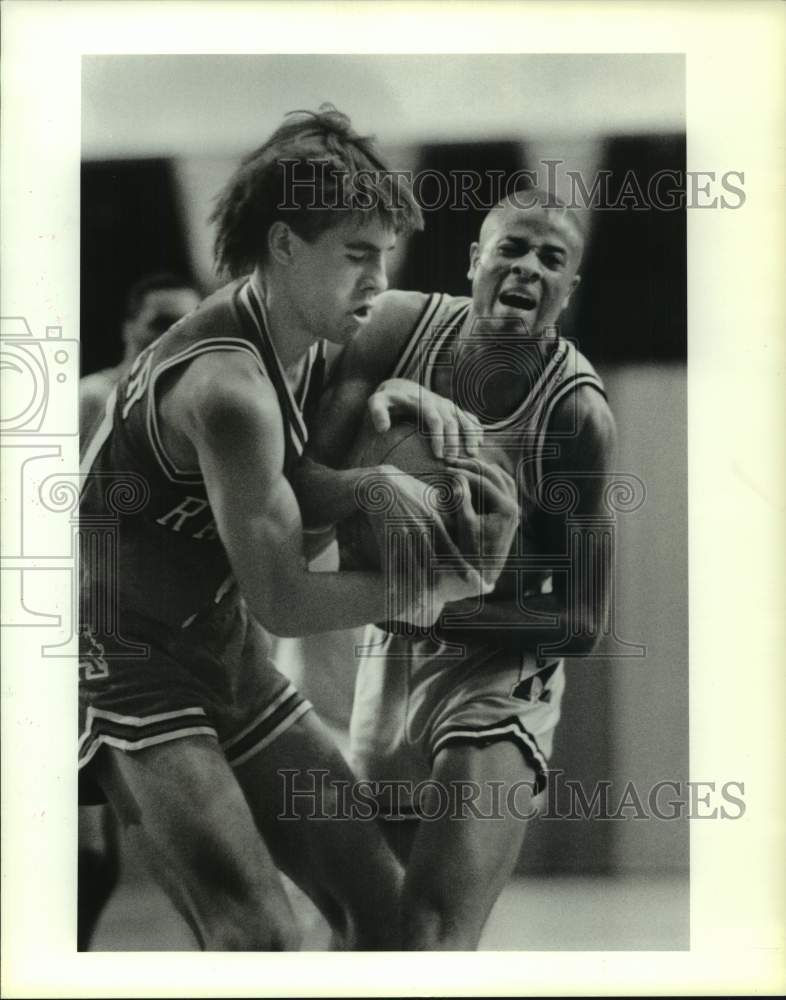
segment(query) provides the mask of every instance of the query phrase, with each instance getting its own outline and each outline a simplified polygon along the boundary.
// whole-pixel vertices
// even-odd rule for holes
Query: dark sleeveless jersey
[[[263,377],[272,383],[280,404],[285,440],[285,475],[290,471],[302,453],[307,439],[306,418],[323,388],[325,361],[324,341],[311,346],[297,392],[291,393],[268,332],[263,303],[249,279],[244,279],[223,288],[182,319],[143,352],[108,401],[104,420],[83,447],[80,509],[82,621],[103,633],[95,619],[122,621],[149,619],[182,629],[210,614],[214,604],[239,597],[227,556],[219,537],[200,471],[179,469],[164,447],[157,403],[170,375],[206,352],[241,351],[251,356]]]
[[[606,397],[602,382],[589,361],[568,341],[558,336],[546,357],[537,338],[523,338],[517,334],[507,334],[512,350],[506,350],[505,333],[495,339],[493,349],[488,346],[489,334],[466,327],[472,320],[471,299],[432,293],[404,346],[391,377],[409,378],[437,392],[434,379],[440,367],[450,372],[454,400],[481,420],[485,432],[481,458],[498,463],[517,481],[523,528],[511,549],[511,559],[519,552],[531,559],[542,554],[544,563],[555,554],[544,549],[542,490],[544,458],[557,459],[572,433],[571,429],[556,432],[550,421],[557,405],[574,402],[577,390],[586,386]],[[521,372],[522,400],[509,414],[497,419],[483,413],[483,377],[512,365]],[[537,593],[549,589],[552,572],[546,568],[520,575],[518,585],[524,592]],[[459,335],[472,347],[473,340],[484,347],[464,370],[455,349]],[[497,592],[506,585],[501,579]]]

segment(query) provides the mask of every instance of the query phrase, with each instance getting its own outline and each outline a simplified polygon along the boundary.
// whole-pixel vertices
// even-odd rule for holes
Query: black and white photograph
[[[747,144],[718,145],[721,113],[700,81],[716,67],[696,57],[699,22],[686,19],[684,44],[660,44],[646,5],[488,4],[498,41],[516,26],[521,44],[486,41],[479,12],[451,3],[457,35],[441,38],[435,4],[232,4],[160,5],[67,3],[47,7],[46,26],[107,28],[73,40],[28,142],[53,154],[32,176],[30,197],[51,178],[62,227],[34,212],[11,226],[20,250],[4,268],[2,326],[4,519],[3,583],[4,743],[46,769],[46,732],[56,741],[55,796],[4,778],[4,869],[13,864],[19,923],[4,922],[11,996],[43,995],[26,942],[45,881],[63,881],[51,930],[63,968],[62,995],[166,995],[324,995],[342,989],[398,995],[474,994],[721,993],[783,985],[780,802],[765,803],[782,765],[774,741],[782,730],[775,539],[766,540],[783,493],[775,463],[760,462],[783,432],[766,378],[783,362],[782,229],[760,199],[782,192],[765,103]],[[727,8],[754,39],[785,30],[771,3]],[[304,953],[287,983],[267,978],[273,952]],[[14,94],[30,76],[15,60],[3,86]],[[51,815],[61,817],[55,847],[40,848]],[[4,161],[4,186],[25,184],[20,166]],[[346,44],[318,43],[329,24],[345,29]],[[202,950],[218,962],[202,980],[193,953]],[[23,824],[40,813],[42,824],[32,849]],[[762,49],[760,72],[776,65],[775,43]],[[365,981],[365,951],[386,971]],[[23,11],[12,3],[9,22],[24,37]],[[428,966],[401,961],[411,951],[432,953]],[[249,42],[252,29],[272,32],[263,50]],[[13,109],[4,127],[22,137],[21,117]],[[719,970],[737,951],[737,981]],[[726,112],[744,122],[743,97]],[[404,45],[422,18],[420,44]]]
[[[681,55],[383,56],[185,56],[84,56],[82,63],[81,296],[82,452],[99,476],[145,491],[146,505],[118,526],[117,622],[132,612],[178,634],[183,651],[159,663],[143,622],[118,629],[124,649],[110,650],[109,627],[86,608],[80,761],[84,786],[103,758],[122,758],[106,781],[111,809],[85,808],[80,847],[80,936],[86,947],[254,949],[321,946],[469,950],[674,950],[688,947],[688,717],[686,331],[685,71]],[[268,679],[254,662],[228,665],[217,650],[214,668],[238,721],[226,722],[186,672],[205,644],[248,642],[246,618],[219,625],[199,618],[241,599],[270,636],[255,638],[253,658],[277,668]],[[261,422],[248,452],[225,465],[240,432],[231,403],[240,378],[252,379],[251,397],[276,385],[275,450],[285,481],[269,499],[276,469],[252,470],[270,448]],[[199,412],[178,416],[167,447],[167,399],[188,372],[186,400],[210,412],[229,362],[227,413],[209,428],[224,455],[210,480],[179,421],[201,423]],[[428,572],[447,576],[420,631],[393,587],[420,595]],[[240,94],[267,94],[266,104],[201,135],[204,109],[233,106]],[[406,562],[411,519],[453,563]],[[495,589],[486,594],[457,578],[475,543]],[[606,107],[595,123],[559,113],[581,100]],[[82,516],[108,514],[106,495],[91,497],[89,477],[82,493]],[[179,884],[139,881],[161,858]],[[84,587],[103,577],[103,549],[94,568],[83,548]],[[281,872],[317,905],[319,919],[287,891]],[[269,249],[278,230],[309,257]],[[744,197],[734,176],[721,178],[730,207]],[[119,797],[131,793],[143,815],[122,819]],[[185,802],[172,798],[172,769],[180,767]],[[150,905],[162,891],[170,904],[155,923]],[[485,115],[490,93],[501,95],[494,124]],[[367,632],[388,610],[397,627]],[[254,521],[272,501],[274,529]],[[216,598],[230,570],[238,592]],[[494,463],[505,474],[485,485],[485,467]],[[120,421],[105,403],[117,384]],[[631,115],[631,89],[650,100]],[[609,914],[602,924],[586,919],[598,906]],[[515,533],[506,507],[519,510]]]

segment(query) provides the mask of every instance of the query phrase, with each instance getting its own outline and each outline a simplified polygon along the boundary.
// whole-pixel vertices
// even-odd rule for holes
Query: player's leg
[[[398,947],[398,905],[403,871],[385,842],[379,824],[372,819],[348,816],[342,796],[351,807],[350,789],[355,777],[315,713],[309,711],[264,749],[234,769],[277,865],[313,899],[333,928],[336,946],[351,949],[394,949]]]
[[[78,814],[77,948],[80,952],[88,949],[100,916],[118,881],[120,862],[119,845],[116,828],[111,811],[107,806],[80,806]]]
[[[294,919],[281,880],[258,831],[244,796],[216,741],[208,736],[189,736],[128,753],[104,746],[95,761],[96,775],[130,842],[136,841],[153,872],[189,924],[203,950],[280,950],[297,948],[299,941]]]
[[[413,845],[420,823],[414,818],[389,817],[385,816],[383,820],[382,827],[386,840],[395,855],[405,867],[411,854]]]
[[[420,820],[407,867],[402,902],[403,948],[414,950],[475,950],[492,907],[510,877],[522,846],[526,822],[523,818],[532,810],[530,799],[535,776],[515,742],[503,740],[486,746],[451,744],[438,751],[431,776],[442,790],[426,808],[436,818]],[[517,783],[514,803],[506,794]]]

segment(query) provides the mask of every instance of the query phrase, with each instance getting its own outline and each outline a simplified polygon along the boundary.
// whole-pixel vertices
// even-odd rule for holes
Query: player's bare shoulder
[[[231,447],[241,439],[257,434],[269,442],[283,436],[282,419],[274,387],[251,354],[244,351],[214,350],[197,357],[185,368],[159,404],[163,423],[169,432],[171,447],[183,454],[191,454],[195,457],[200,447],[207,446],[215,448]]]
[[[262,419],[269,420],[274,414],[280,422],[280,409],[273,384],[250,352],[215,350],[195,359],[184,374],[179,390],[181,402],[186,405],[189,419],[213,430],[236,426],[245,421]]]
[[[429,300],[429,296],[419,292],[391,290],[381,294],[375,299],[370,320],[364,329],[359,332],[348,349],[348,361],[352,366],[367,370],[371,368],[383,378],[394,366],[407,339],[413,331]]]
[[[577,471],[608,468],[615,453],[617,437],[615,420],[605,395],[592,385],[581,385],[559,402],[552,413],[547,433],[560,441],[561,464],[566,464]]]

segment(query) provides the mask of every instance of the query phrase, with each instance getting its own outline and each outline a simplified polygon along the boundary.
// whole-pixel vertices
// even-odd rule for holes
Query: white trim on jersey
[[[106,401],[104,417],[91,438],[80,464],[80,497],[87,482],[87,475],[90,471],[95,460],[112,431],[117,392],[117,386],[115,386]]]
[[[510,415],[492,423],[484,424],[484,429],[493,431],[506,429],[518,422],[527,411],[533,409],[539,396],[548,389],[549,383],[558,368],[564,364],[567,356],[567,348],[562,344],[558,344],[551,358],[529,393],[518,407]]]
[[[239,300],[246,309],[259,333],[261,339],[265,341],[271,352],[297,423],[295,427],[284,412],[282,416],[288,425],[290,437],[298,455],[302,454],[309,435],[299,406],[288,383],[284,369],[268,331],[269,324],[263,299],[250,278],[239,292]],[[315,344],[309,349],[307,363],[310,371],[315,357]],[[261,325],[250,300],[252,297],[262,317]]]
[[[457,326],[451,322],[447,322],[438,326],[438,334],[430,343],[426,345],[426,349],[423,353],[417,373],[418,379],[427,388],[433,392],[434,370],[438,356],[450,334],[456,330]],[[467,319],[466,315],[461,317],[457,315],[456,322],[461,318],[462,323]],[[468,307],[466,309],[468,315]]]
[[[584,385],[594,387],[598,392],[603,392],[602,384],[598,376],[585,372],[574,376],[562,384],[545,403],[541,419],[535,453],[536,457],[535,468],[535,485],[540,484],[543,477],[543,455],[546,436],[548,432],[548,426],[554,410],[558,403],[570,393]]]
[[[410,367],[413,355],[416,354],[422,334],[429,326],[435,314],[441,306],[445,296],[441,293],[432,293],[427,300],[426,304],[419,318],[416,322],[412,332],[400,355],[397,363],[390,378],[407,377],[405,373]]]
[[[181,470],[172,460],[166,452],[158,425],[158,416],[156,410],[155,385],[161,375],[172,367],[203,354],[220,350],[241,351],[250,354],[257,363],[262,374],[269,379],[269,374],[257,349],[247,341],[240,338],[219,337],[202,340],[157,365],[151,373],[147,392],[146,427],[153,452],[163,472],[171,482],[183,485],[200,485],[204,481],[198,470]]]
[[[500,431],[512,426],[520,420],[523,415],[533,408],[538,398],[548,386],[558,368],[563,365],[568,355],[567,345],[559,341],[557,346],[547,364],[527,395],[511,413],[493,422],[483,422],[484,429],[491,431]],[[415,370],[414,377],[429,389],[434,392],[434,371],[439,353],[442,349],[449,334],[465,323],[471,314],[471,303],[466,300],[456,300],[462,304],[456,310],[455,315],[446,318],[445,322],[437,325],[442,334],[428,345],[420,364]]]
[[[320,351],[324,349],[324,341],[318,341],[309,348],[308,359],[302,381],[298,388],[297,392],[301,399],[301,404],[298,404],[298,412],[302,414],[302,405],[308,397],[312,377],[315,365]]]

